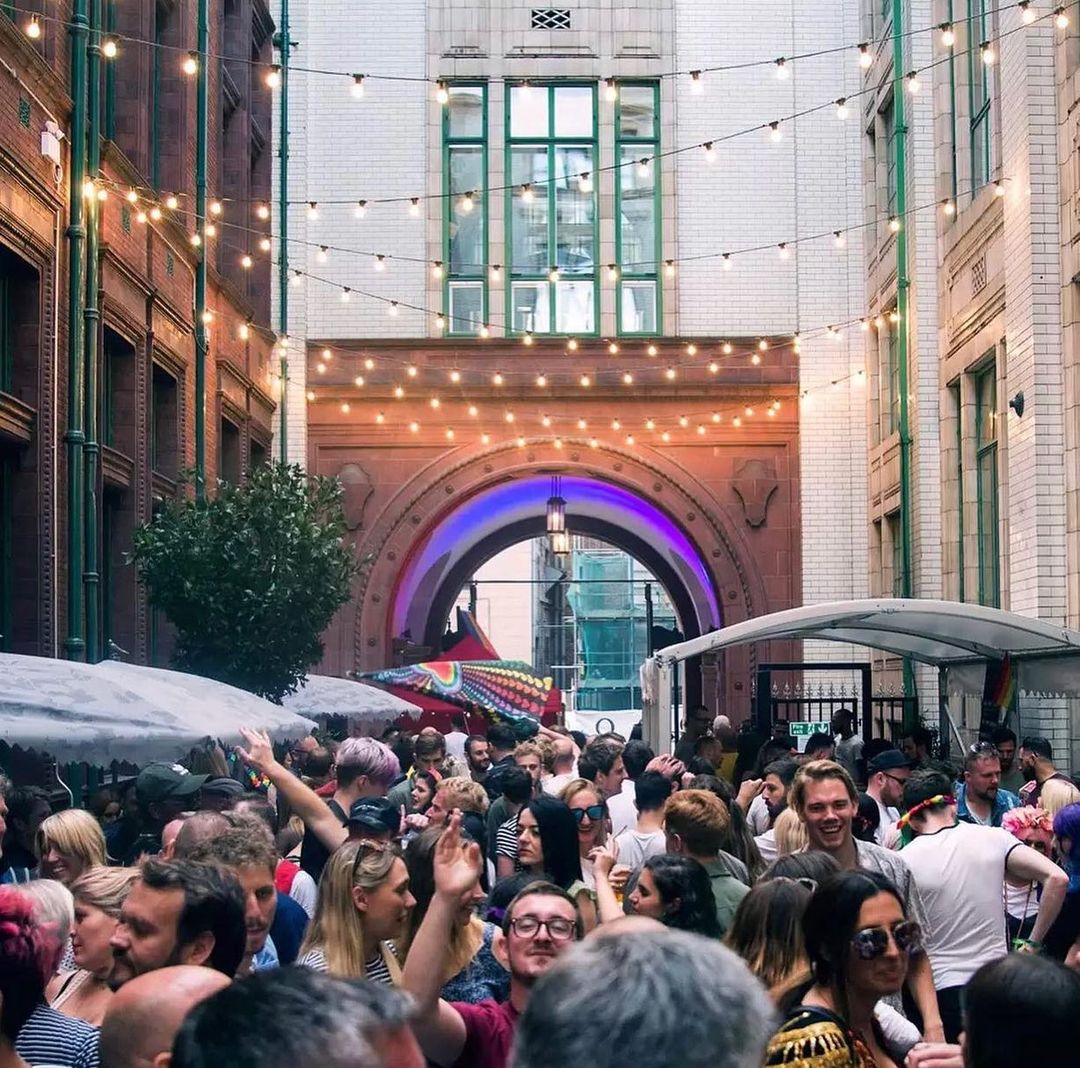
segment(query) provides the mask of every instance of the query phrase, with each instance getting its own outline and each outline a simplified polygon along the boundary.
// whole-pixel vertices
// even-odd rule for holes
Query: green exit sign
[[[826,722],[818,721],[793,721],[788,723],[788,734],[795,737],[808,737],[819,732],[829,733],[829,726]]]

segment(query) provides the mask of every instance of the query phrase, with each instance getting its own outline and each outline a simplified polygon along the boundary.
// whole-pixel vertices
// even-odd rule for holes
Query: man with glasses
[[[879,812],[878,827],[874,834],[874,841],[879,845],[885,845],[900,816],[898,809],[901,804],[904,786],[911,774],[911,764],[905,755],[896,749],[886,749],[870,761],[867,768],[868,774],[866,793],[876,801]]]
[[[1004,813],[1021,805],[1018,796],[1000,787],[1001,773],[1000,757],[994,745],[983,740],[971,746],[965,755],[963,779],[956,792],[958,818],[964,822],[993,827],[1001,827]]]
[[[947,1042],[956,1042],[962,1027],[960,994],[969,979],[983,965],[1004,957],[1008,946],[1002,891],[1005,876],[1042,885],[1039,909],[1030,939],[1018,942],[1020,951],[1036,952],[1062,907],[1069,879],[1057,865],[1001,828],[976,826],[959,820],[950,778],[930,769],[913,775],[904,788],[905,823],[916,836],[902,851],[920,894],[927,921],[922,926]]]
[[[403,974],[403,987],[417,1002],[413,1030],[427,1059],[443,1068],[507,1068],[519,1016],[524,1011],[535,983],[581,936],[581,922],[573,899],[558,887],[544,882],[530,884],[511,901],[492,946],[495,956],[510,974],[510,998],[503,1004],[488,999],[477,1004],[449,1003],[438,997],[449,963],[452,938],[463,896],[476,885],[482,862],[477,844],[462,842],[460,812],[454,812],[436,847],[433,859],[435,893],[410,948]]]

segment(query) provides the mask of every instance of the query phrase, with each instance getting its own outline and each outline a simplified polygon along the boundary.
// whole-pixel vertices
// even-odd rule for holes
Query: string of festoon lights
[[[465,214],[472,211],[480,197],[509,190],[527,201],[550,183],[576,181],[582,193],[592,192],[597,174],[635,167],[647,170],[658,161],[700,150],[708,162],[716,160],[716,145],[757,132],[765,132],[772,143],[782,142],[785,124],[832,107],[841,121],[849,116],[851,102],[862,96],[878,92],[880,87],[872,84],[848,94],[769,121],[688,145],[654,152],[583,171],[481,189],[454,190],[410,195],[295,201],[288,203],[305,207],[311,221],[319,218],[320,206],[351,205],[355,216],[363,218],[371,206],[382,204],[406,204],[409,215],[419,217],[424,201],[457,198],[456,208]],[[1070,24],[1068,9],[1077,5],[1080,0],[1074,0],[1039,14],[1031,0],[1022,0],[1014,6],[1021,12],[1021,25],[987,37],[968,49],[956,49],[955,24],[948,22],[910,31],[900,36],[913,36],[920,33],[936,33],[946,54],[927,64],[894,77],[912,94],[921,89],[920,76],[953,58],[978,51],[983,64],[989,66],[997,62],[999,41],[1034,24],[1051,20],[1062,30]],[[854,46],[846,45],[804,56],[855,49],[860,69],[872,67],[875,57],[869,41]],[[790,77],[790,66],[799,57],[781,57],[774,60],[749,62],[750,67],[772,64],[781,78]],[[182,64],[183,72],[192,77],[198,72],[198,53],[187,51]],[[256,212],[269,211],[268,203],[240,198],[220,198],[218,203],[256,204]],[[113,60],[119,55],[118,38],[107,38],[102,47],[103,55]],[[605,97],[613,102],[618,98],[619,79],[609,78],[605,80]],[[449,83],[440,81],[437,92],[440,103],[449,103]],[[153,47],[177,47],[131,38],[130,42]],[[40,15],[29,15],[39,21],[25,24],[28,35],[35,25],[40,35]],[[266,76],[272,80],[278,76],[271,69]],[[177,200],[190,194],[170,194]]]

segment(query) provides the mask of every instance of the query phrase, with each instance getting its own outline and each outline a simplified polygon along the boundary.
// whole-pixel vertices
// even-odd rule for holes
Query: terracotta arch
[[[431,462],[393,495],[358,542],[357,553],[364,564],[357,586],[354,644],[354,664],[363,671],[392,663],[392,608],[402,570],[435,525],[466,501],[498,483],[544,474],[574,475],[620,487],[665,513],[696,549],[714,587],[725,625],[737,622],[772,609],[754,552],[738,521],[689,470],[666,455],[647,448],[621,450],[570,439],[558,448],[552,440],[529,441],[524,448],[512,443],[456,449]],[[746,706],[755,650],[743,647],[726,653],[722,663],[702,663],[702,690],[706,704],[732,709]]]

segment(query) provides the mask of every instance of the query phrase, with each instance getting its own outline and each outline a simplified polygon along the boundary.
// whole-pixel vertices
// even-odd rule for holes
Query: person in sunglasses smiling
[[[769,1045],[766,1065],[784,1065],[790,1068],[817,1068],[841,1063],[856,1068],[893,1068],[902,1063],[905,1051],[890,1049],[873,1013],[879,999],[896,994],[904,984],[911,958],[921,952],[921,931],[918,923],[907,918],[899,893],[888,879],[873,871],[845,871],[825,879],[816,889],[803,916],[805,948],[814,978],[790,991],[779,1003],[786,1018]]]

